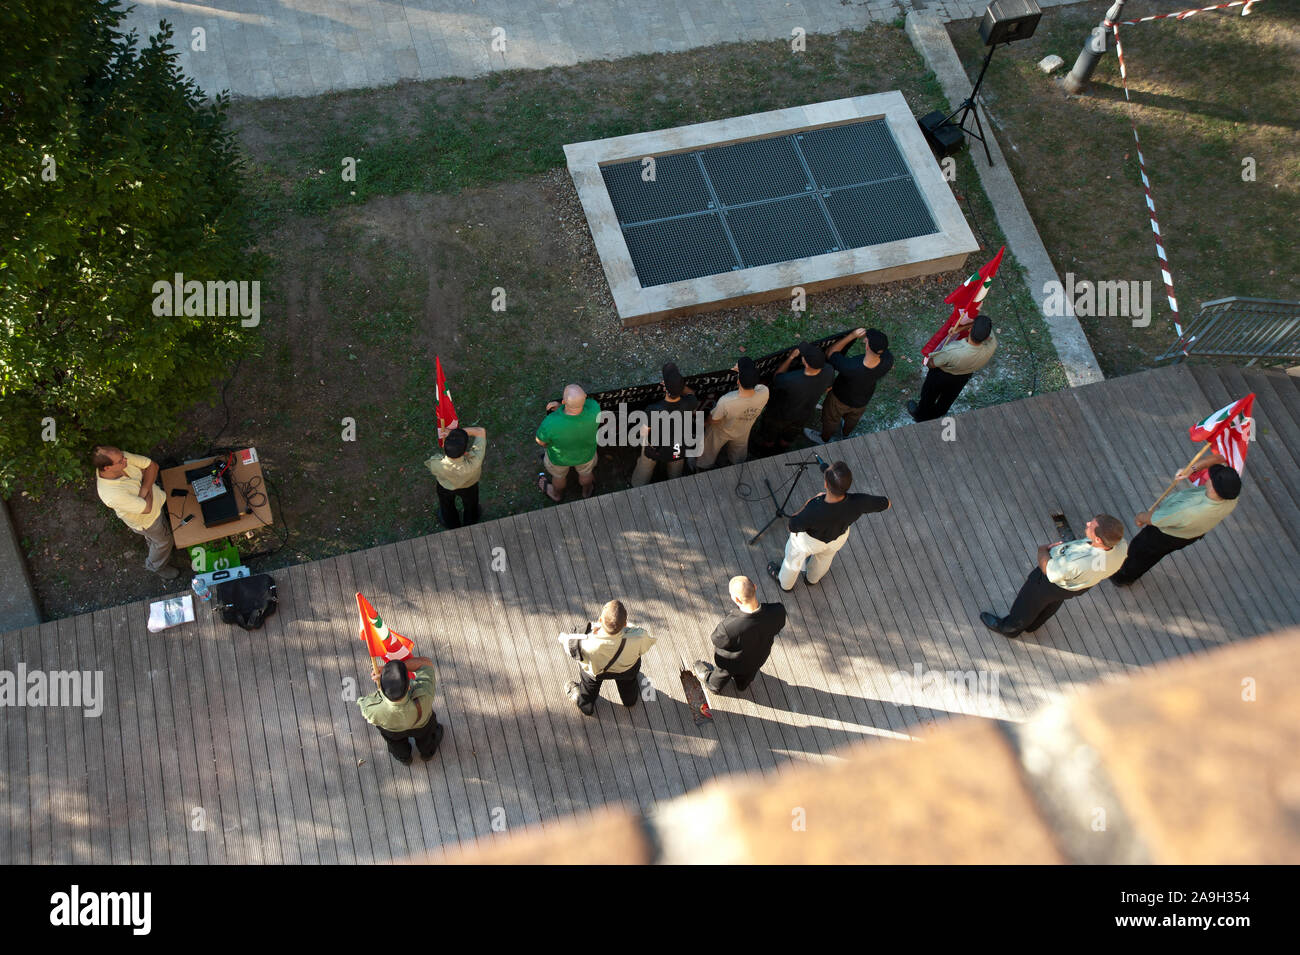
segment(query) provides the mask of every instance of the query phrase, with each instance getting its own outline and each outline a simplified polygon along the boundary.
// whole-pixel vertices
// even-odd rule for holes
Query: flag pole
[[[1182,478],[1177,476],[1151,506],[1148,510],[1148,513],[1153,512],[1158,505],[1172,492]],[[1211,444],[1207,441],[1204,445],[1187,465],[1181,471],[1189,471],[1188,476],[1190,476],[1190,470],[1208,451],[1212,450]]]

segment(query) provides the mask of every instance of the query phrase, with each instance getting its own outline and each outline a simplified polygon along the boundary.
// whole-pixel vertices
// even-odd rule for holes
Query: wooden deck
[[[99,719],[69,708],[7,708],[0,734],[0,861],[7,863],[332,863],[394,860],[619,801],[645,805],[686,792],[721,774],[827,760],[839,746],[870,736],[905,740],[925,724],[961,711],[1015,720],[1072,687],[1300,622],[1300,388],[1280,374],[1176,367],[959,415],[955,441],[942,441],[939,421],[856,438],[834,447],[855,471],[855,490],[887,493],[895,507],[860,520],[824,582],[784,597],[791,619],[764,674],[744,697],[721,696],[712,726],[695,727],[679,681],[679,663],[707,655],[707,635],[725,608],[728,577],[747,572],[768,600],[777,592],[762,570],[785,542],[776,528],[755,548],[745,542],[771,515],[762,480],[785,481],[792,454],[277,571],[280,613],[254,634],[206,618],[180,629],[149,635],[143,601],[0,636],[0,669],[103,670],[107,703]],[[1006,641],[979,625],[979,610],[1006,611],[1040,544],[1056,539],[1050,513],[1062,510],[1076,531],[1099,509],[1131,521],[1193,452],[1187,425],[1253,389],[1261,434],[1249,457],[1243,501],[1230,520],[1195,547],[1170,556],[1137,586],[1124,591],[1105,585],[1067,606],[1033,638]],[[344,695],[347,682],[363,693],[371,688],[352,597],[358,589],[437,666],[439,713],[448,731],[436,760],[402,768]],[[575,669],[554,638],[616,595],[661,638],[643,664],[654,696],[630,712],[603,698],[594,719],[581,717],[561,691]],[[1000,680],[992,711],[972,700],[901,699],[892,672],[984,671]],[[798,503],[818,489],[814,469],[794,496]],[[738,481],[754,490],[752,501],[737,496]]]

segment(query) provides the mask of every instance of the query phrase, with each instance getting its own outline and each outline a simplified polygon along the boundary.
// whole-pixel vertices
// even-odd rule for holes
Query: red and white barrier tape
[[[1186,19],[1199,13],[1207,12],[1239,6],[1244,6],[1242,16],[1249,15],[1254,4],[1264,0],[1234,0],[1234,2],[1224,3],[1202,8],[1190,9],[1177,12],[1150,16],[1134,20],[1108,21],[1103,21],[1103,26],[1112,27],[1117,23],[1123,25],[1136,25],[1142,23],[1171,18],[1181,20]]]
[[[1115,36],[1117,57],[1126,99],[1129,105],[1130,120],[1138,155],[1140,172],[1162,274],[1175,329],[1184,353],[1187,356],[1187,345],[1183,340],[1184,335],[1179,316],[1179,311],[1173,285],[1173,281],[1156,212],[1154,201],[1136,124],[1132,117],[1132,103],[1126,79],[1126,69],[1117,23],[1111,25]]]
[[[1170,267],[1157,217],[1154,200],[1135,121],[1132,116],[1132,102],[1127,82],[1127,74],[1118,27],[1122,25],[1130,25],[1170,18],[1181,20],[1186,19],[1198,13],[1239,6],[1243,6],[1242,16],[1249,14],[1253,4],[1263,0],[1234,0],[1230,2],[1209,7],[1157,15],[1129,21],[1104,21],[1104,26],[1111,27],[1115,40],[1117,57],[1126,100],[1129,106],[1130,120],[1136,146],[1141,176],[1163,280],[1176,333],[1184,356],[1188,356],[1188,344],[1184,339]]]

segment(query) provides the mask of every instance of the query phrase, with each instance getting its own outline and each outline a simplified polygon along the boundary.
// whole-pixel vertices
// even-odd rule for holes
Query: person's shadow
[[[720,695],[745,699],[759,706],[814,717],[863,725],[887,732],[912,732],[927,728],[940,718],[968,715],[976,715],[926,704],[897,703],[889,700],[837,693],[813,686],[790,683],[772,675],[761,672],[745,691],[737,692],[733,684],[729,684]],[[871,714],[865,722],[862,717],[864,711]],[[866,734],[846,734],[855,738]],[[710,690],[715,697],[720,694]]]

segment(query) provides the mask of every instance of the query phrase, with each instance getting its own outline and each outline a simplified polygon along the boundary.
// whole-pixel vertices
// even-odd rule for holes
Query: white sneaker
[[[820,433],[810,428],[804,428],[804,434],[816,445],[823,445],[824,443],[820,435]]]

